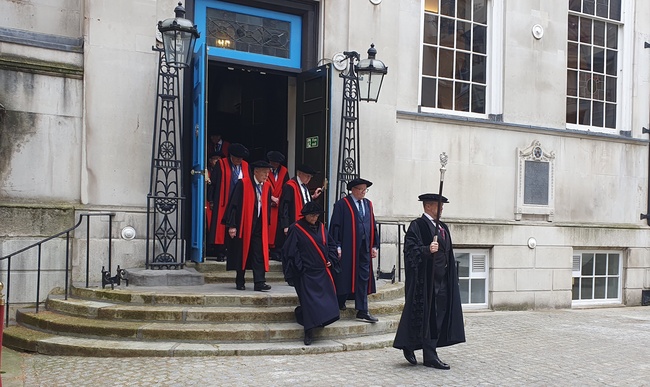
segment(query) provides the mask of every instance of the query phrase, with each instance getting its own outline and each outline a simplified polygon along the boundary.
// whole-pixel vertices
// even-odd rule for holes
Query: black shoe
[[[226,256],[222,255],[221,255],[216,258],[217,263],[218,262],[225,262],[226,260]]]
[[[254,289],[256,291],[267,291],[271,289],[272,287],[269,285],[265,283],[260,283],[262,284],[255,284]]]
[[[307,346],[312,344],[313,340],[313,329],[309,329],[304,331],[304,344],[307,345]]]
[[[246,290],[246,289],[245,285],[236,285],[236,289],[239,290]]]
[[[436,356],[430,361],[424,362],[424,366],[444,370],[449,370],[450,366],[447,364],[443,362]]]
[[[345,311],[347,308],[345,303],[339,305],[339,310],[341,311]]]
[[[403,353],[405,358],[409,363],[413,365],[417,365],[417,360],[413,350],[405,349],[403,349]]]
[[[358,319],[367,322],[374,323],[378,322],[378,319],[372,316],[369,312],[365,311],[358,311],[356,317]]]

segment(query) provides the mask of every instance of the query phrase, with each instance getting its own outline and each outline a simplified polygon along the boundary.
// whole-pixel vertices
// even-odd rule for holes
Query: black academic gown
[[[360,215],[351,195],[348,195],[335,203],[329,225],[329,231],[337,246],[341,246],[341,273],[336,276],[336,281],[337,291],[339,295],[350,295],[355,293],[355,287],[356,279],[355,275],[358,271],[360,248],[362,242],[361,237],[364,233],[368,234],[367,239],[364,243],[369,253],[370,249],[379,247],[377,235],[377,226],[375,221],[372,203],[367,199],[363,199],[369,211],[369,225],[368,229],[364,231],[364,226],[360,219]],[[368,294],[376,293],[376,285],[372,265],[372,258],[370,258],[368,265],[369,276],[368,283]]]
[[[437,348],[465,342],[464,326],[456,266],[451,238],[448,227],[441,222],[446,234],[445,240],[438,240],[440,250],[437,254],[445,254],[447,261],[447,313],[440,332],[436,332],[436,317],[435,302],[431,302],[427,289],[433,282],[432,273],[430,269],[433,255],[429,251],[429,246],[433,238],[434,227],[431,221],[424,215],[419,219],[412,221],[405,236],[404,246],[406,283],[405,303],[393,346],[399,349],[406,349],[415,350],[422,349],[424,340],[428,337],[437,338]],[[430,316],[428,324],[424,321],[426,316]],[[431,331],[427,336],[427,326]],[[422,230],[422,225],[427,228]]]
[[[304,218],[291,225],[282,251],[283,269],[287,282],[292,283],[298,296],[303,316],[297,316],[298,322],[302,324],[305,330],[330,324],[338,320],[340,315],[333,276],[325,261],[331,262],[334,268],[338,263],[336,246],[325,230],[324,224],[316,222],[317,229],[312,228]]]

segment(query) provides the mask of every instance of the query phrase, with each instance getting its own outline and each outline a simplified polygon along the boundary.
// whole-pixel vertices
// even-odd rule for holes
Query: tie
[[[232,185],[234,186],[237,182],[239,179],[240,170],[240,166],[236,165],[232,167],[234,168],[233,169],[231,179]]]
[[[358,200],[358,205],[359,213],[362,219],[365,215],[364,210],[364,206],[362,200]]]
[[[273,172],[275,180],[279,179],[278,178],[278,174],[279,172],[277,167]]]
[[[308,188],[307,188],[306,184],[302,184],[303,195],[304,203],[302,204],[305,204],[311,201]]]
[[[261,209],[262,191],[262,185],[261,183],[256,185],[257,197],[257,211],[258,217],[261,213]]]

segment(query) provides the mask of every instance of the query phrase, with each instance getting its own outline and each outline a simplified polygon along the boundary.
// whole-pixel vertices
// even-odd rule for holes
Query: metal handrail
[[[63,231],[53,235],[7,255],[0,257],[0,261],[7,259],[7,276],[5,285],[6,293],[6,301],[4,307],[5,323],[8,327],[9,322],[9,318],[11,279],[11,266],[12,258],[22,253],[37,247],[38,253],[37,278],[36,289],[36,313],[39,312],[41,279],[42,245],[47,242],[56,238],[66,235],[66,251],[65,274],[65,299],[68,300],[69,290],[70,250],[70,233],[81,225],[84,217],[87,217],[86,238],[86,288],[89,288],[89,277],[90,247],[89,243],[90,239],[90,217],[109,216],[108,235],[108,270],[111,271],[112,219],[116,214],[111,212],[99,212],[95,213],[85,213],[79,214],[79,221],[73,226]]]
[[[376,220],[377,225],[378,227],[379,249],[377,261],[377,278],[379,277],[381,265],[381,236],[382,228],[386,226],[397,226],[397,247],[396,272],[396,277],[398,282],[402,282],[402,275],[401,277],[403,256],[402,245],[402,235],[406,233],[406,222],[397,220]]]

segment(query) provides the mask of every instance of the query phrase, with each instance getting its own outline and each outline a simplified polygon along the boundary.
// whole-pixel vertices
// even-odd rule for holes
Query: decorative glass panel
[[[291,26],[290,22],[218,9],[207,8],[206,41],[209,46],[238,51],[273,56],[281,58],[290,58]]]

